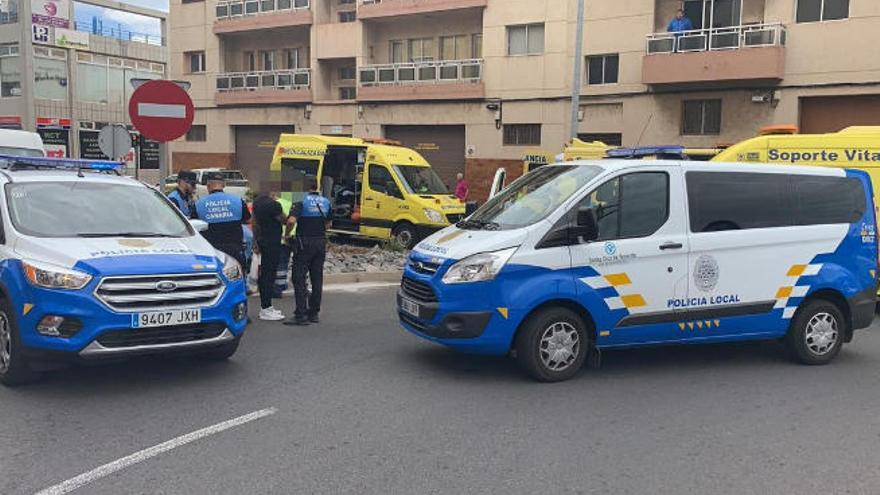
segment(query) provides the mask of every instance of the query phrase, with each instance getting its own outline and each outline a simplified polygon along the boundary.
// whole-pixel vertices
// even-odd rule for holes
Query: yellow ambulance
[[[382,240],[394,239],[403,246],[412,247],[422,238],[462,219],[465,213],[465,205],[454,196],[425,159],[413,150],[385,141],[315,135],[282,134],[276,147],[271,165],[272,181],[282,184],[282,198],[294,202],[300,201],[305,193],[308,179],[317,179],[322,195],[329,199],[333,207],[330,232],[338,234],[362,236]]]
[[[875,191],[880,191],[880,126],[859,126],[846,128],[836,133],[822,134],[796,134],[798,128],[791,126],[779,126],[763,130],[761,135],[736,144],[724,150],[713,158],[713,162],[754,162],[797,165],[809,165],[846,168],[862,170],[870,175]]]

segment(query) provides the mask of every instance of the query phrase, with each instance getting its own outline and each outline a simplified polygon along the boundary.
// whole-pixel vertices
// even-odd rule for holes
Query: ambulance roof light
[[[772,125],[770,126],[766,126],[760,129],[759,134],[760,136],[773,135],[791,135],[799,133],[799,127],[795,125]]]

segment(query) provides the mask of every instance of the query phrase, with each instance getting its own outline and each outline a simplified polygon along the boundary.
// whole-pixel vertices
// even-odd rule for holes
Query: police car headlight
[[[36,262],[27,262],[23,261],[22,265],[25,276],[32,285],[43,288],[52,289],[77,290],[86,286],[91,281],[92,276],[82,272],[53,265]]]
[[[243,272],[241,266],[238,261],[224,253],[218,251],[217,254],[222,266],[222,271],[225,278],[231,282],[237,281],[243,277]]]
[[[425,208],[424,213],[426,217],[430,222],[435,223],[444,223],[443,215],[439,212],[433,209]]]
[[[443,277],[443,282],[447,284],[456,284],[492,280],[502,269],[516,251],[516,247],[489,253],[481,253],[466,258],[454,264]]]

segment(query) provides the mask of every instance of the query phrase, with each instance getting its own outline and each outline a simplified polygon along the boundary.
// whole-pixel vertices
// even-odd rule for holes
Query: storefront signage
[[[31,0],[32,10],[32,22],[34,24],[64,28],[69,28],[70,24],[69,16],[70,10],[68,0]]]

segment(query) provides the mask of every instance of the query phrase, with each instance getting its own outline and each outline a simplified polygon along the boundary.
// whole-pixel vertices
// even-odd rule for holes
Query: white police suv
[[[0,350],[0,381],[7,386],[26,382],[62,362],[121,358],[138,354],[191,352],[222,360],[234,354],[247,324],[247,305],[242,270],[236,261],[215,250],[161,193],[137,181],[117,174],[118,163],[109,162],[5,156],[0,155]]]

